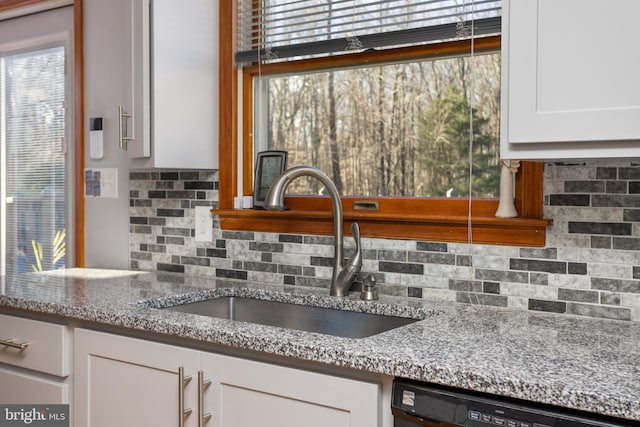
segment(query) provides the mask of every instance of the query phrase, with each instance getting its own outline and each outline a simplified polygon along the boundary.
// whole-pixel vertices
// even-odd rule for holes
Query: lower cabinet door
[[[381,390],[378,384],[344,378],[231,357],[209,354],[204,354],[202,358],[202,368],[205,373],[205,378],[212,380],[212,384],[204,393],[204,410],[213,414],[212,425],[218,427],[273,426],[284,427],[342,427],[371,427],[380,425],[380,413],[379,406]]]
[[[5,404],[69,404],[69,388],[68,384],[47,379],[27,373],[14,371],[10,368],[0,367],[0,403]]]
[[[169,426],[174,427],[179,425],[179,410],[192,410],[183,417],[185,426],[197,426],[196,389],[196,379],[201,355],[197,351],[136,339],[81,329],[76,329],[75,335],[74,425],[90,427],[112,427],[117,426],[156,427]],[[179,367],[183,367],[185,377],[191,376],[192,380],[180,381]]]

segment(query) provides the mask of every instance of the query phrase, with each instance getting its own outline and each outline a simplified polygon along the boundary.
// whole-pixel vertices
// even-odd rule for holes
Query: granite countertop
[[[326,290],[296,288],[173,274],[71,269],[63,273],[31,274],[5,279],[0,288],[0,305],[5,312],[17,309],[186,338],[222,345],[383,374],[431,382],[640,421],[640,323],[593,319],[486,307],[383,296],[378,302],[361,302],[356,296],[345,299],[328,297]],[[212,318],[147,307],[228,295],[238,295],[287,300],[293,293],[299,302],[409,316],[423,315],[423,320],[366,338],[352,339]]]

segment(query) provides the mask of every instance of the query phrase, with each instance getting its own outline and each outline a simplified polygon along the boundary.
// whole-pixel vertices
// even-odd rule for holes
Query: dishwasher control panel
[[[617,420],[569,411],[511,399],[471,392],[423,383],[396,379],[393,386],[392,409],[395,427],[425,426],[436,427],[600,427],[609,427],[632,426],[631,421]]]

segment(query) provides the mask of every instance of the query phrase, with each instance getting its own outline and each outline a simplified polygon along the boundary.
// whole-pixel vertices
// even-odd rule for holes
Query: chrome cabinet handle
[[[22,350],[26,349],[30,344],[31,343],[26,341],[24,342],[16,342],[15,339],[11,338],[9,339],[0,339],[0,345],[1,345]]]
[[[178,377],[179,381],[178,396],[178,427],[184,427],[184,421],[186,417],[192,413],[192,409],[184,409],[184,390],[186,385],[191,381],[192,377],[191,375],[185,376],[184,371],[184,367],[180,366],[178,369]]]
[[[131,114],[125,112],[123,107],[120,105],[118,108],[119,137],[119,146],[122,150],[127,151],[128,147],[128,142],[134,138],[129,137],[128,132],[128,122],[130,117],[131,119]]]
[[[205,389],[211,385],[212,381],[210,380],[204,380],[204,373],[201,369],[198,373],[198,427],[203,427],[206,422],[212,417],[212,413],[204,413],[204,393]]]

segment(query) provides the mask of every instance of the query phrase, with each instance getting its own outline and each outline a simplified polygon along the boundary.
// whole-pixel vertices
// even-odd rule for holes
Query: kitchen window
[[[221,123],[237,123],[230,113],[240,104],[241,141],[221,127],[221,155],[230,161],[221,161],[220,221],[222,228],[261,231],[331,234],[329,198],[316,195],[322,190],[312,181],[293,182],[286,199],[290,212],[232,211],[232,198],[237,194],[252,195],[253,159],[258,151],[266,149],[288,149],[291,166],[304,163],[323,168],[342,190],[346,222],[358,220],[364,236],[420,240],[451,241],[543,246],[546,221],[542,219],[542,165],[535,163],[523,163],[516,182],[516,203],[520,219],[495,219],[497,204],[499,92],[499,1],[437,1],[409,2],[402,0],[387,2],[343,0],[337,1],[292,1],[286,2],[248,2],[239,1],[237,10],[242,22],[249,23],[239,36],[251,39],[235,56],[242,69],[241,99],[236,98],[230,37],[226,36],[228,50],[222,49],[221,94],[226,91],[234,100],[221,108]],[[221,24],[229,23],[232,10],[221,5]],[[450,164],[431,162],[436,154],[452,160]],[[469,151],[473,151],[473,180],[469,180]],[[456,144],[448,147],[434,142],[449,139]],[[296,30],[295,14],[305,23]],[[335,48],[336,41],[356,48]],[[470,129],[473,133],[473,149],[468,144]],[[360,206],[377,207],[373,210],[360,210]],[[238,157],[243,158],[238,168],[234,167]],[[478,87],[492,81],[493,87]],[[367,99],[357,104],[358,95]],[[469,199],[469,181],[473,198]],[[455,74],[468,77],[449,78]],[[484,101],[476,97],[481,91]]]
[[[73,147],[69,148],[71,127],[72,99],[70,64],[71,59],[69,33],[57,31],[53,34],[20,34],[23,32],[46,28],[45,21],[72,26],[73,11],[70,7],[65,10],[55,10],[47,19],[41,14],[0,22],[0,34],[12,34],[15,41],[0,45],[0,244],[0,260],[1,276],[61,268],[72,262],[73,250],[67,243],[73,222],[72,195]],[[9,35],[2,40],[12,40]]]

